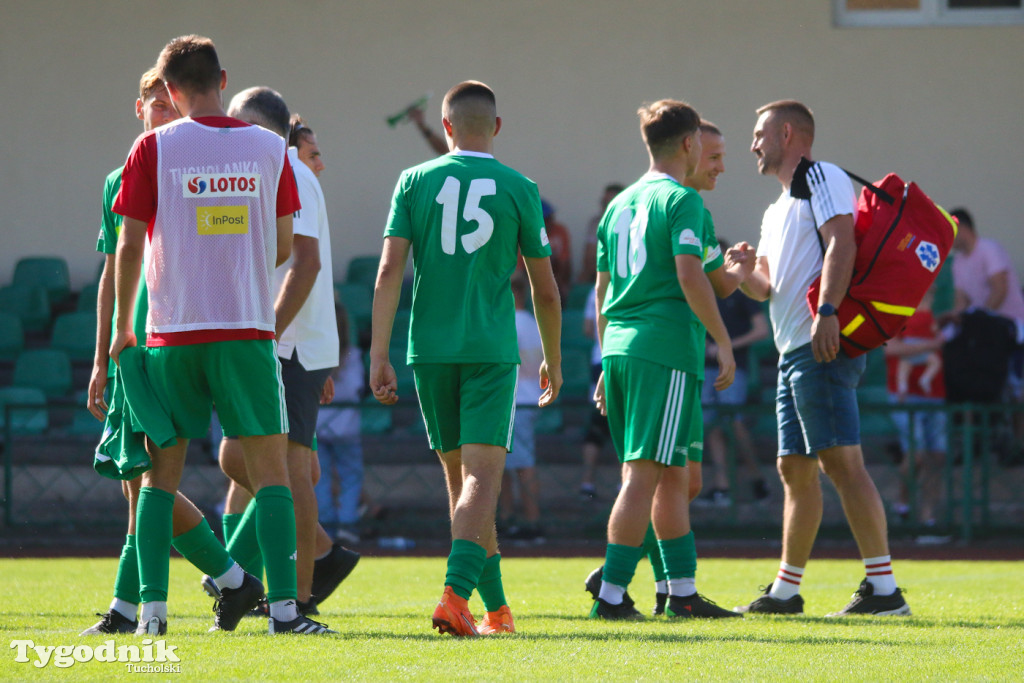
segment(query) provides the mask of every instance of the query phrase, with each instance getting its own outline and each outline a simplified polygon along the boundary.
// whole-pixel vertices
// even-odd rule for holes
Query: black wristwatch
[[[827,317],[836,315],[837,311],[835,307],[831,304],[826,302],[826,303],[819,305],[818,312],[819,316],[823,317]]]

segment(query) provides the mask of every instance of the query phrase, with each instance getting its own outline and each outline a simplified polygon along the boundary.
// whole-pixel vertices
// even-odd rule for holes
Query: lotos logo
[[[259,197],[260,179],[260,174],[182,174],[183,197],[188,198],[221,196],[226,197]]]

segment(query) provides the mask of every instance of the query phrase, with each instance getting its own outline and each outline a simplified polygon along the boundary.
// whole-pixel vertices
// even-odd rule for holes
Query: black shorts
[[[610,434],[607,417],[603,415],[596,408],[592,410],[583,440],[585,444],[591,444],[600,448],[610,440]]]
[[[318,414],[323,386],[332,369],[306,370],[297,359],[297,355],[294,350],[291,359],[280,358],[289,425],[288,440],[311,448],[316,430]]]

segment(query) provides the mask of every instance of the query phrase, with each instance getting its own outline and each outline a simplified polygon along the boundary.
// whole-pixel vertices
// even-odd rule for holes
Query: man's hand
[[[320,401],[321,406],[329,404],[333,401],[335,394],[335,384],[332,376],[328,375],[321,392]]]
[[[838,317],[834,315],[824,316],[816,315],[812,324],[811,338],[814,357],[817,362],[830,362],[836,359],[840,348],[840,334]]]
[[[595,391],[593,395],[593,399],[596,407],[602,415],[606,416],[607,414],[605,395],[604,378],[604,374],[602,370],[597,381]]]
[[[560,364],[554,364],[550,368],[545,360],[540,365],[539,377],[540,387],[544,390],[538,402],[538,407],[545,407],[551,404],[557,397],[560,391],[563,381]]]
[[[757,260],[756,251],[750,244],[744,241],[737,244],[727,250],[725,257],[725,266],[728,270],[733,271],[737,269],[743,275],[744,279],[754,270]]]
[[[717,362],[719,369],[719,373],[714,382],[714,386],[717,391],[721,391],[729,387],[733,382],[735,374],[736,366],[731,346],[719,346],[717,352]]]
[[[369,378],[369,385],[375,399],[385,405],[392,405],[398,401],[397,388],[397,378],[394,368],[388,360],[381,360],[371,359]]]
[[[87,408],[94,417],[102,422],[105,418],[106,414],[108,410],[108,406],[104,398],[105,389],[107,382],[107,374],[108,368],[106,362],[101,365],[94,365],[90,378],[88,390],[87,403]]]
[[[124,331],[118,330],[115,334],[110,347],[109,357],[119,366],[119,358],[121,353],[125,348],[137,345],[137,338],[133,331]]]

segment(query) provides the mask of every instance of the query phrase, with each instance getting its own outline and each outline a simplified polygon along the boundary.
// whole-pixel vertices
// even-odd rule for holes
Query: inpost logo
[[[248,206],[224,206],[196,207],[197,233],[200,235],[212,235],[245,234],[249,232],[249,219]]]
[[[183,196],[189,198],[221,196],[228,197],[238,197],[242,196],[253,197],[259,197],[260,174],[235,174],[182,174],[181,178],[182,182]]]
[[[14,640],[10,642],[10,649],[15,650],[14,662],[22,664],[30,663],[37,668],[45,668],[51,664],[57,668],[67,668],[79,663],[94,661],[108,663],[124,663],[129,672],[146,672],[181,673],[180,659],[175,652],[177,645],[167,645],[165,640],[154,640],[147,638],[142,640],[140,645],[116,645],[115,640],[107,640],[97,647],[82,644],[76,645],[37,645],[31,640]]]

